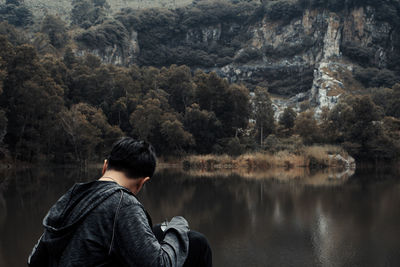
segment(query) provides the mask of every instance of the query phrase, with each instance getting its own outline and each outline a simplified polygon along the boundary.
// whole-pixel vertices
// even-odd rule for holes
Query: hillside
[[[73,0],[59,0],[55,1],[49,0],[24,0],[24,4],[31,10],[34,16],[38,18],[42,17],[47,14],[57,15],[61,17],[66,20],[70,20],[70,15],[72,8],[72,4]],[[153,8],[157,7],[166,8],[175,8],[181,6],[187,5],[192,3],[192,0],[107,0],[109,7],[111,13],[118,11],[123,8],[127,8],[127,7],[136,9]],[[5,3],[7,0],[1,0],[0,3]]]
[[[311,0],[294,1],[290,0],[266,1],[199,1],[190,5],[190,1],[148,1],[104,0],[90,8],[82,4],[86,1],[65,1],[26,0],[25,4],[39,20],[40,13],[59,14],[71,25],[70,34],[76,43],[75,49],[78,54],[93,53],[97,55],[105,62],[121,65],[136,64],[142,66],[168,66],[172,64],[184,65],[209,71],[214,71],[234,82],[243,82],[253,89],[256,85],[268,87],[270,93],[288,97],[298,96],[291,101],[298,102],[305,100],[325,106],[337,102],[337,96],[348,90],[363,87],[391,86],[399,81],[400,71],[398,65],[400,50],[399,10],[400,5],[399,1],[328,1],[324,4]],[[98,14],[91,19],[93,9]],[[146,8],[146,7],[176,7],[174,8]],[[86,21],[76,16],[87,17]]]
[[[139,10],[130,8],[119,11],[114,11],[121,7],[134,7],[140,1],[107,1],[105,10],[111,7],[113,12],[108,12],[100,22],[79,22],[84,29],[73,28],[70,32],[76,44],[75,49],[77,54],[91,53],[97,55],[105,62],[126,66],[132,64],[161,67],[173,64],[184,65],[209,71],[216,71],[221,77],[226,77],[232,82],[242,82],[252,89],[256,86],[268,87],[270,94],[285,97],[274,100],[279,113],[286,105],[295,105],[298,111],[308,106],[331,107],[338,101],[338,97],[344,93],[357,91],[370,87],[391,86],[400,81],[400,70],[399,66],[400,50],[399,10],[400,6],[399,1],[328,1],[324,4],[314,1],[302,1],[280,0],[261,3],[254,1],[237,1],[233,2],[215,1],[202,1],[182,7],[185,1],[176,1],[173,9],[156,8]],[[166,0],[162,4],[168,5]]]
[[[99,140],[103,140],[104,144],[122,134],[126,134],[149,140],[160,148],[163,154],[178,154],[189,151],[197,153],[227,153],[235,155],[260,149],[270,151],[289,150],[297,154],[303,145],[320,144],[340,144],[358,159],[376,157],[389,159],[400,155],[399,135],[400,131],[399,95],[400,81],[400,52],[400,1],[376,1],[332,0],[324,2],[313,0],[239,1],[196,1],[187,5],[177,1],[173,8],[126,8],[115,11],[112,6],[115,2],[103,0],[73,0],[64,20],[54,14],[58,5],[46,5],[50,13],[41,19],[29,1],[8,0],[0,6],[0,43],[3,47],[0,63],[0,76],[3,86],[0,96],[0,139],[16,157],[31,160],[36,155],[52,154],[56,160],[71,159],[82,159],[104,149]],[[33,94],[42,95],[44,104],[32,105]],[[82,144],[87,143],[82,151],[77,151],[78,143],[75,139],[82,134]],[[47,125],[63,126],[54,128],[55,134],[46,133]],[[72,130],[73,118],[79,115],[81,119]]]

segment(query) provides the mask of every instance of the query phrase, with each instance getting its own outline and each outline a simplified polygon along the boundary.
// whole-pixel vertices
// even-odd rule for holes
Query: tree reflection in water
[[[253,176],[230,173],[209,174],[193,173],[185,173],[178,170],[165,169],[159,171],[144,188],[139,197],[152,216],[154,222],[159,222],[176,215],[182,215],[187,218],[192,229],[203,232],[208,237],[213,249],[215,266],[383,266],[400,266],[400,243],[398,239],[400,218],[400,182],[396,181],[393,173],[367,171],[363,173],[356,173],[353,177],[337,178],[328,172],[328,176],[314,173],[303,177],[286,178],[284,172],[280,178],[278,173]],[[99,169],[83,173],[73,169],[50,169],[42,168],[4,174],[7,178],[0,181],[0,266],[25,266],[26,259],[32,247],[42,231],[41,224],[43,217],[52,204],[75,182],[93,180],[99,176]],[[379,176],[373,178],[377,183],[365,178],[372,175]]]

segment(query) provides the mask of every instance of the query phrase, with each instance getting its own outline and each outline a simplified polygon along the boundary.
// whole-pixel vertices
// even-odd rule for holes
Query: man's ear
[[[142,188],[145,183],[149,180],[150,180],[150,177],[144,177],[146,178],[141,178],[138,182],[137,192],[139,192]]]
[[[102,172],[102,174],[103,176],[106,171],[108,166],[108,162],[107,159],[105,159],[103,165]]]

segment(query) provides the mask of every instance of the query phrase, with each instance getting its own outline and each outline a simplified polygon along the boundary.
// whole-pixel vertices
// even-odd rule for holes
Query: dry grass
[[[316,146],[305,147],[302,152],[297,154],[286,151],[280,151],[274,154],[256,152],[258,153],[245,154],[235,158],[227,155],[195,155],[187,157],[183,162],[183,167],[186,169],[195,169],[210,171],[224,169],[244,169],[248,171],[260,171],[275,168],[279,168],[290,169],[298,167],[307,167],[320,169],[330,167],[340,167],[332,155],[336,155],[338,154],[346,158],[348,155],[342,148],[328,145]]]
[[[337,96],[346,92],[338,86],[335,86],[335,87],[331,89],[327,92],[327,96]]]

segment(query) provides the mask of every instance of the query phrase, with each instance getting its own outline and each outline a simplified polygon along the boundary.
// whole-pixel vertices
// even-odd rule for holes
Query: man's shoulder
[[[143,206],[134,194],[132,193],[127,189],[121,186],[116,184],[115,187],[117,189],[114,194],[113,194],[102,204],[107,205],[113,205],[117,203],[120,207],[131,206],[136,206],[143,207]]]

